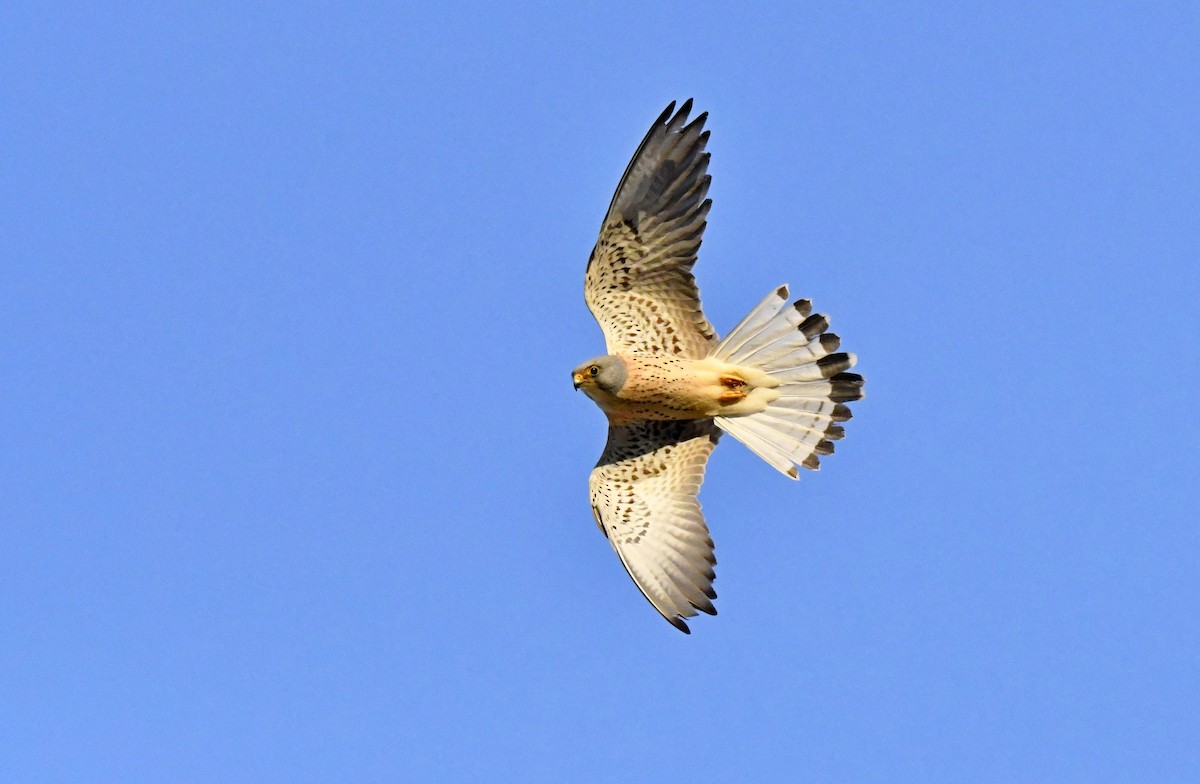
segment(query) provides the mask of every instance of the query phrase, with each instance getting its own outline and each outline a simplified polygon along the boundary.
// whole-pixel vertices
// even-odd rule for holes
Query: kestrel
[[[724,430],[789,478],[798,479],[798,466],[818,470],[818,456],[830,454],[851,414],[846,403],[863,397],[863,377],[847,371],[856,364],[856,355],[837,351],[840,342],[823,314],[813,314],[808,299],[788,303],[788,286],[777,287],[721,340],[703,314],[692,270],[710,209],[706,112],[689,122],[690,98],[676,113],[673,101],[653,124],[628,165],[608,209],[585,273],[585,300],[605,335],[607,355],[588,360],[573,371],[573,382],[600,406],[609,419],[608,442],[589,480],[592,515],[638,588],[663,617],[679,630],[691,633],[684,619],[704,612],[714,616],[714,548],[697,498],[708,457]]]

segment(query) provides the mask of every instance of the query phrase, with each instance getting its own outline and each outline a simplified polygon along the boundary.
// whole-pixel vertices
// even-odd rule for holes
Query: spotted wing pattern
[[[714,549],[697,497],[703,479],[706,462],[720,434],[710,419],[681,421],[646,421],[610,427],[607,445],[589,480],[593,514],[632,579],[650,602],[675,627],[690,634],[684,619],[702,612],[715,615],[713,584],[715,560]]]
[[[673,101],[655,122],[629,164],[616,191],[588,263],[585,284],[585,300],[605,334],[608,353],[663,353],[689,358],[705,357],[717,335],[701,311],[699,292],[692,274],[711,202],[706,197],[711,177],[707,172],[709,153],[704,150],[710,133],[703,129],[706,112],[687,123],[692,104],[689,98],[675,114]]]

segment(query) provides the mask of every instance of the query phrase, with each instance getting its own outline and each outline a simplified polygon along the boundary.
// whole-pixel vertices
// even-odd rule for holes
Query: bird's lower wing
[[[697,499],[707,460],[720,434],[710,419],[685,421],[650,421],[610,427],[606,449],[589,479],[591,503],[597,523],[608,538],[633,581],[664,618],[686,634],[690,632],[684,620],[700,612],[717,614],[711,600],[717,598],[713,587],[715,559],[714,548]]]

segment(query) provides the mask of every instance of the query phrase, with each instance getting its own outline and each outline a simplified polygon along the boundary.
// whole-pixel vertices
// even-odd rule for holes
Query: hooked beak
[[[583,380],[583,376],[579,373],[575,373],[573,376],[573,385],[575,390],[578,391],[582,384]]]

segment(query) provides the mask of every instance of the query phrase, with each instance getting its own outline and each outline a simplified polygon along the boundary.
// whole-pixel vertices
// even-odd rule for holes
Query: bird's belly
[[[642,420],[686,420],[761,411],[769,400],[777,396],[771,388],[771,380],[759,378],[765,374],[712,360],[665,359],[635,355],[622,356],[629,371],[628,380],[617,395],[599,403],[615,423]]]

